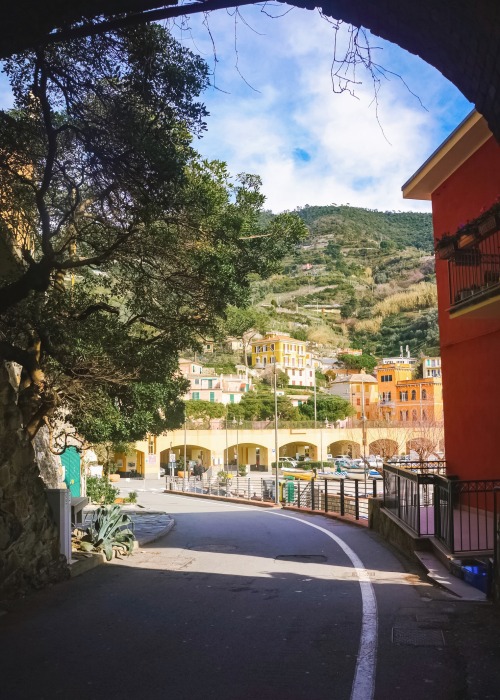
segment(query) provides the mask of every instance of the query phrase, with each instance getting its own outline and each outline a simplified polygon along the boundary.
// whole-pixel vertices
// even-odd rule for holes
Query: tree
[[[345,400],[338,396],[332,395],[325,395],[321,394],[317,396],[316,407],[317,420],[323,422],[326,420],[332,423],[345,418],[354,414],[355,412],[349,401]],[[311,401],[301,405],[299,410],[303,417],[308,420],[314,420],[314,403]]]
[[[275,408],[275,404],[274,393],[260,390],[246,393],[238,404],[231,404],[228,408],[228,419],[232,420],[233,417],[248,420],[264,420],[274,418]],[[294,421],[300,419],[300,414],[298,409],[294,407],[290,400],[287,396],[277,396],[278,417],[282,420]]]
[[[221,403],[199,400],[186,401],[185,408],[186,418],[194,420],[198,419],[207,420],[214,418],[223,418],[226,414],[226,407]]]
[[[262,379],[263,383],[271,387],[274,387],[275,379],[276,376],[276,383],[277,387],[281,389],[285,388],[289,386],[289,376],[284,370],[277,368],[276,371],[272,365],[270,365],[265,370],[262,375]]]
[[[373,371],[377,364],[377,359],[372,355],[367,354],[357,355],[352,355],[343,353],[338,356],[338,360],[343,363],[346,369],[350,369],[359,370],[363,369],[370,373]]]
[[[249,271],[269,274],[277,269],[283,253],[304,235],[304,227],[294,215],[276,216],[263,231],[259,226],[259,212],[263,204],[259,177],[242,174],[232,182],[223,163],[201,161],[190,146],[191,133],[201,133],[205,108],[195,100],[208,81],[206,64],[175,42],[162,27],[151,25],[77,41],[9,60],[6,69],[15,93],[15,111],[0,113],[0,193],[4,201],[16,202],[3,216],[3,235],[18,262],[12,279],[0,287],[1,358],[19,363],[24,372],[19,399],[27,432],[32,438],[44,422],[60,410],[91,441],[136,439],[148,432],[159,432],[182,422],[184,381],[177,373],[178,350],[197,346],[200,338],[212,334],[228,303],[246,303]]]
[[[268,315],[254,308],[240,308],[233,306],[229,306],[226,313],[226,319],[224,325],[225,333],[241,340],[243,345],[243,357],[245,366],[248,366],[248,357],[247,350],[252,338],[258,334],[265,335],[269,327],[270,321]]]
[[[3,571],[12,591],[28,579],[43,583],[60,576],[57,539],[40,486],[32,450],[23,448],[46,422],[70,421],[88,442],[130,441],[178,425],[183,421],[186,383],[177,369],[180,350],[199,347],[200,340],[214,333],[229,303],[240,306],[248,302],[249,272],[267,275],[279,269],[280,259],[306,232],[298,218],[284,213],[262,228],[258,215],[264,201],[257,176],[242,175],[232,181],[223,163],[201,161],[191,146],[192,135],[203,133],[206,110],[197,97],[207,83],[207,65],[173,40],[162,27],[152,24],[72,41],[11,58],[4,66],[15,94],[14,110],[0,112],[0,235],[2,278],[0,289],[0,360],[17,363],[22,369],[16,398],[11,393],[3,364],[0,375],[0,404],[5,416],[20,413],[20,421],[9,418],[0,434],[1,467],[8,473],[24,470],[22,478],[13,477],[2,491],[2,511],[16,513],[15,520],[30,531],[21,539],[10,525],[5,532],[11,568]],[[24,542],[33,542],[32,549],[22,549]],[[27,493],[37,493],[36,499],[28,500]]]

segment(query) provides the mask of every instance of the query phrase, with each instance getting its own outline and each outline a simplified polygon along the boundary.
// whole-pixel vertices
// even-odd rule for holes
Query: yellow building
[[[294,339],[289,334],[270,332],[263,338],[251,342],[251,365],[257,369],[264,369],[275,364],[278,368],[286,372],[289,378],[289,385],[314,387],[314,367],[311,354],[307,349],[307,342]]]

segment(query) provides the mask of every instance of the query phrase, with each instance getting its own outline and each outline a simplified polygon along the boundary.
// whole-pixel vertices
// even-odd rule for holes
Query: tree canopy
[[[349,369],[358,370],[364,369],[369,373],[373,372],[374,369],[377,364],[377,358],[368,354],[357,355],[345,354],[346,353],[338,355],[338,360],[344,364],[345,368]]]
[[[244,305],[248,298],[248,273],[266,275],[278,270],[281,256],[305,235],[305,228],[295,215],[284,213],[263,226],[259,215],[264,202],[258,177],[243,174],[232,180],[223,163],[202,161],[191,146],[192,136],[203,132],[206,110],[198,98],[208,81],[207,65],[172,39],[166,30],[158,25],[147,25],[77,40],[13,57],[4,67],[15,94],[15,109],[0,111],[0,196],[3,204],[0,222],[0,238],[8,253],[7,273],[0,288],[0,359],[17,362],[23,369],[19,399],[27,432],[32,438],[46,420],[56,416],[71,421],[90,442],[139,439],[147,432],[157,433],[182,422],[184,406],[180,398],[188,386],[177,370],[180,350],[199,347],[200,340],[214,334],[228,304]]]

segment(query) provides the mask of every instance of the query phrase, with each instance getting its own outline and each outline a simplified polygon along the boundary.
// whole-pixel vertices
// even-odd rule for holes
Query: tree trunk
[[[43,483],[36,463],[33,447],[22,425],[20,413],[16,401],[16,393],[9,380],[9,376],[5,363],[0,363],[0,599],[18,596],[35,589],[68,577],[69,573],[66,559],[60,555],[57,529],[52,520]]]

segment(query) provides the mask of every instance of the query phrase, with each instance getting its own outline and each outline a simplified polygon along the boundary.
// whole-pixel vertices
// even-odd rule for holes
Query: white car
[[[297,468],[298,464],[297,460],[294,459],[289,457],[281,457],[280,456],[279,461],[283,469],[283,465],[286,469],[287,466],[295,468]]]

